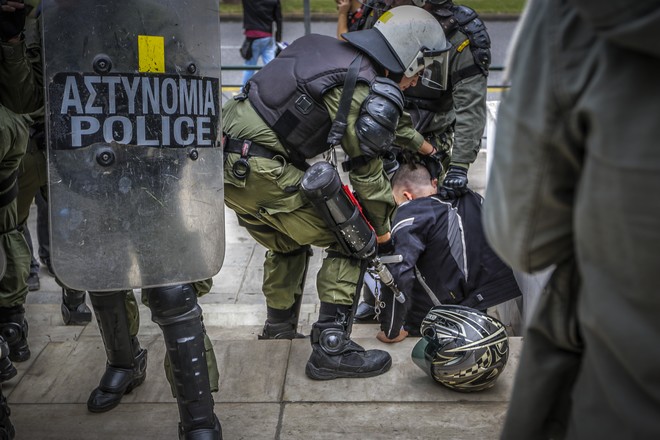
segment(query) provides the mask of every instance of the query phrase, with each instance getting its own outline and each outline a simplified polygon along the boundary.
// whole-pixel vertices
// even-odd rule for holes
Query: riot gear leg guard
[[[162,330],[174,382],[180,417],[179,438],[189,440],[222,440],[221,426],[213,411],[213,401],[211,393],[204,343],[204,331],[201,319],[202,313],[194,289],[190,284],[144,289],[152,315],[152,319]]]
[[[0,334],[5,340],[9,347],[9,357],[12,362],[20,362],[27,361],[31,355],[27,339],[28,333],[28,323],[24,316],[25,310],[23,305],[6,308],[0,308]]]
[[[62,287],[62,299],[61,312],[65,325],[84,325],[91,322],[91,311],[85,302],[86,292]]]
[[[14,438],[15,433],[14,428],[9,418],[10,414],[10,410],[6,399],[2,392],[1,385],[0,386],[0,440],[10,440]],[[9,358],[10,351],[8,343],[0,336],[0,384],[14,377],[17,373],[16,369]]]
[[[134,388],[142,384],[146,378],[147,356],[147,350],[140,347],[137,337],[130,335],[128,317],[125,305],[125,299],[126,291],[117,291],[113,292],[90,292],[90,299],[97,319],[107,355],[107,361],[106,370],[100,381],[99,386],[91,393],[87,403],[88,411],[96,413],[105,412],[111,410],[119,404],[124,394],[131,392]]]
[[[366,350],[350,339],[352,306],[339,305],[322,302],[320,307],[319,320],[313,325],[311,335],[312,353],[306,365],[306,375],[312,379],[319,380],[329,380],[337,378],[360,378],[376,376],[385,373],[391,366],[392,360],[390,354],[381,350]]]

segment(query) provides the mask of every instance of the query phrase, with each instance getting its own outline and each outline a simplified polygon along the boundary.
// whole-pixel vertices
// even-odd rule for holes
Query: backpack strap
[[[350,64],[344,83],[342,93],[340,99],[337,113],[327,138],[327,143],[332,146],[338,145],[343,137],[347,127],[347,119],[361,64],[363,54],[359,53]]]

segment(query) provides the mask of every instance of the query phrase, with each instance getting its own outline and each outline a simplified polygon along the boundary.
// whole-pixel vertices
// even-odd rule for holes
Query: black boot
[[[5,339],[0,335],[0,384],[14,377],[17,373],[16,369],[9,358],[10,350],[8,345]],[[2,439],[1,435],[0,439]]]
[[[179,423],[179,435],[178,433],[179,440],[223,440],[222,431],[220,423],[217,417],[214,414],[214,420],[215,424],[213,428],[201,428],[186,432],[181,423]]]
[[[11,412],[7,402],[6,398],[0,390],[0,439],[5,440],[13,440],[15,436],[15,431],[14,427],[11,422],[9,417]]]
[[[137,354],[134,359],[134,365],[130,368],[117,367],[108,363],[104,374],[101,379],[98,387],[92,391],[87,402],[88,411],[95,413],[99,413],[108,411],[116,407],[120,402],[123,396],[129,393],[144,382],[146,378],[147,356],[147,350],[139,348],[139,344],[135,337],[135,346],[137,346]]]
[[[129,329],[130,325],[125,304],[125,298],[129,291],[116,291],[114,292],[90,292],[90,298],[96,317],[104,344],[107,358],[106,369],[97,388],[93,390],[87,402],[88,411],[96,413],[109,411],[118,405],[124,395],[143,383],[146,377],[147,357],[147,350],[141,348],[137,337],[130,335]]]
[[[313,324],[311,336],[312,352],[306,366],[306,375],[312,379],[319,380],[329,380],[339,378],[362,378],[375,376],[385,373],[391,366],[392,360],[390,354],[382,350],[366,350],[350,339],[350,307],[321,303],[321,310],[319,316],[319,322]],[[329,313],[333,308],[337,311],[334,315]],[[332,315],[335,319],[330,321]]]
[[[0,440],[13,440],[15,433],[14,428],[10,420],[10,410],[6,399],[2,392],[1,384],[0,386]],[[0,336],[0,383],[2,383],[12,378],[17,374],[17,370],[12,364],[9,358],[9,347],[6,341]]]
[[[23,305],[6,308],[0,308],[0,335],[5,339],[9,346],[10,351],[9,358],[14,362],[23,362],[28,360],[31,355],[27,339],[28,333],[28,324],[24,316],[25,311]]]
[[[85,325],[91,321],[91,311],[85,302],[86,292],[67,288],[62,288],[62,299],[61,312],[65,325]]]
[[[267,319],[263,328],[262,334],[257,337],[261,340],[276,339],[289,339],[306,338],[302,333],[297,332],[298,316],[294,315],[294,308],[283,310],[279,310],[267,307]]]

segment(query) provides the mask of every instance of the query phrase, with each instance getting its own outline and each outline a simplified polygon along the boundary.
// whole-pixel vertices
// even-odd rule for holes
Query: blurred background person
[[[282,20],[281,5],[279,0],[243,0],[243,22],[244,32],[246,39],[251,41],[251,56],[245,60],[245,66],[256,66],[258,61],[260,57],[264,65],[270,62],[276,55],[276,43],[282,41]],[[245,85],[255,72],[255,70],[245,70],[242,83]],[[274,22],[276,26],[275,34],[273,36],[273,26]]]
[[[555,266],[528,328],[502,436],[506,439],[564,438],[569,439],[660,439],[660,383],[657,379],[660,366],[660,322],[660,296],[657,287],[660,262],[660,150],[657,145],[660,132],[657,113],[660,91],[657,75],[660,63],[660,0],[628,2],[598,2],[591,0],[533,0],[528,5],[518,30],[519,36],[509,66],[511,87],[499,106],[493,161],[484,203],[484,223],[487,237],[497,253],[515,269],[530,273]]]

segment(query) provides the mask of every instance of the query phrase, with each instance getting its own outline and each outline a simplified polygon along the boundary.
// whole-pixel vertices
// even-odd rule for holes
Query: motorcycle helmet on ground
[[[420,329],[422,337],[412,350],[412,361],[428,374],[437,382],[454,390],[464,392],[480,391],[492,387],[495,381],[505,368],[509,353],[508,336],[502,323],[480,311],[460,305],[442,305],[432,308],[422,322]]]

